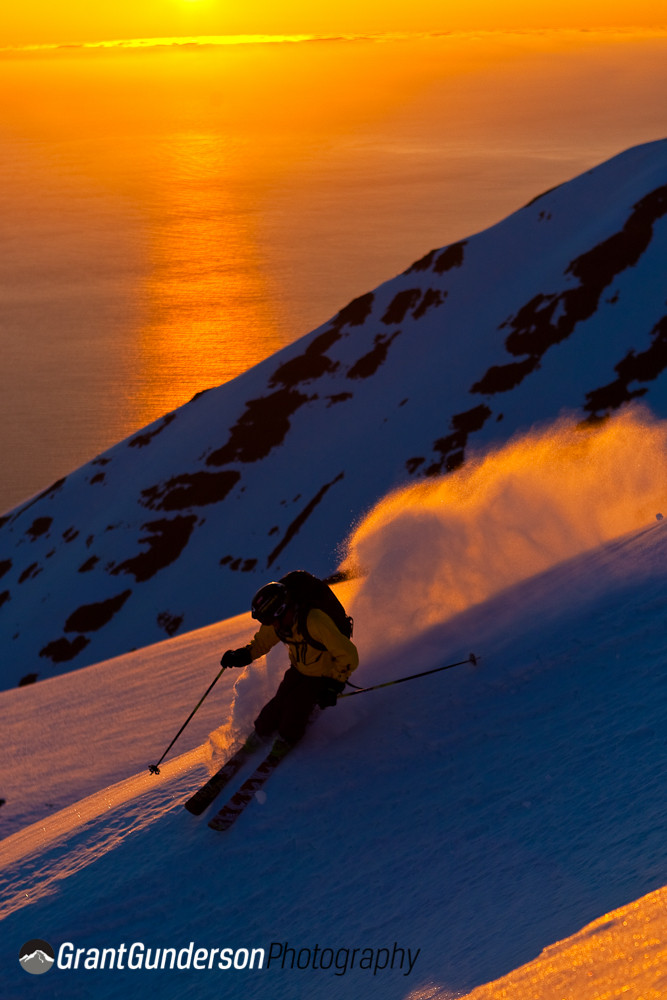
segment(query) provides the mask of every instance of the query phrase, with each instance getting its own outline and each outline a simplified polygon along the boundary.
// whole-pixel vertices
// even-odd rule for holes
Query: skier
[[[260,628],[248,645],[223,653],[221,666],[242,668],[266,654],[280,641],[288,646],[290,665],[273,698],[264,706],[254,723],[256,738],[263,740],[276,731],[285,745],[292,747],[303,736],[310,714],[316,705],[322,708],[334,706],[350,675],[358,665],[358,653],[356,647],[343,631],[351,632],[351,620],[344,615],[344,610],[326,584],[304,571],[297,571],[289,574],[280,581],[267,583],[253,597],[251,609],[252,617],[260,623]],[[318,605],[317,597],[339,621],[340,628],[328,613]]]

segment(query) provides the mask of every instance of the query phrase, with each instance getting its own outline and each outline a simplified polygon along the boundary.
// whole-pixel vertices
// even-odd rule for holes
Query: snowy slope
[[[621,997],[637,1000],[661,1000],[667,993],[667,947],[665,943],[665,906],[667,902],[667,889],[663,888],[627,906],[619,908],[595,921],[570,938],[546,949],[539,958],[496,982],[479,988],[469,994],[469,1000],[534,1000],[538,998],[561,998],[565,1000],[599,1000],[603,997]],[[436,1000],[438,992],[427,994]]]
[[[510,439],[518,430],[551,422],[564,410],[580,418],[599,418],[640,395],[658,416],[667,416],[665,266],[667,255],[667,139],[628,151],[543,196],[489,230],[427,255],[401,275],[353,301],[328,323],[230,383],[208,391],[70,475],[0,520],[0,639],[3,649],[2,686],[91,664],[242,612],[259,583],[301,564],[320,574],[334,573],[350,527],[387,490],[455,468],[475,449]]]
[[[534,967],[515,973],[509,991],[478,994],[547,1000],[592,998],[595,983],[610,985],[614,997],[635,976],[634,997],[660,996],[665,919],[657,898],[639,899],[664,885],[666,653],[667,529],[655,510],[639,529],[592,547],[607,498],[582,520],[575,477],[580,457],[566,448],[558,460],[520,464],[505,487],[511,446],[492,459],[499,489],[486,491],[487,504],[470,511],[462,472],[459,507],[440,503],[441,526],[469,517],[469,534],[484,538],[484,551],[451,553],[454,570],[475,572],[507,534],[508,518],[520,516],[525,545],[503,553],[505,575],[486,599],[460,588],[459,613],[451,617],[451,591],[444,592],[440,616],[379,648],[383,592],[376,579],[390,573],[407,606],[426,598],[412,593],[414,562],[435,530],[428,496],[403,507],[398,546],[395,517],[380,509],[359,534],[369,573],[356,595],[345,595],[355,613],[363,662],[358,680],[375,681],[478,653],[482,663],[352,698],[322,714],[268,785],[266,802],[254,801],[229,835],[217,835],[179,805],[208,769],[209,747],[244,728],[281,671],[281,657],[239,673],[231,702],[228,685],[211,697],[206,724],[221,710],[223,727],[207,746],[185,737],[159,780],[142,770],[167,741],[153,719],[149,740],[142,731],[152,714],[164,719],[167,737],[206,683],[222,646],[245,631],[245,617],[105,665],[77,672],[88,710],[72,703],[72,674],[0,695],[3,717],[11,717],[25,698],[23,732],[33,708],[33,745],[39,746],[41,712],[51,747],[65,762],[68,733],[89,753],[86,770],[74,764],[58,795],[71,806],[16,832],[1,844],[3,996],[119,997],[208,997],[418,1000],[442,1000],[504,975],[552,948]],[[344,971],[274,966],[260,970],[63,971],[27,981],[17,961],[20,947],[33,938],[90,949],[141,943],[144,947],[261,948],[287,944],[303,957],[326,951],[358,964]],[[8,762],[32,801],[45,794],[26,755],[14,750]],[[414,968],[363,968],[362,956],[392,954],[414,957]],[[596,919],[632,901],[632,937],[623,937],[624,910],[568,941],[554,945]],[[551,550],[544,524],[559,524],[561,539],[577,537],[566,560]],[[531,501],[537,479],[567,484]],[[544,551],[544,570],[531,573],[527,552]],[[110,727],[110,705],[115,705],[115,737],[106,747],[100,734]],[[103,771],[100,764],[113,743],[125,744]],[[152,688],[149,678],[161,661],[165,671]]]

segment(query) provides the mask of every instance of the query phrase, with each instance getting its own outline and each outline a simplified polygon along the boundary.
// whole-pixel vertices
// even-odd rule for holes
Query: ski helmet
[[[270,582],[261,587],[252,599],[251,610],[252,617],[262,624],[270,625],[283,615],[290,603],[286,587],[281,582]]]

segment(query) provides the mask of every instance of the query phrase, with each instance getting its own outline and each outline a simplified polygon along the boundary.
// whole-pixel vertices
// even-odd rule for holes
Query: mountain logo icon
[[[49,943],[40,939],[34,939],[25,943],[20,951],[19,960],[21,967],[27,972],[34,975],[40,975],[50,971],[55,962],[55,954],[53,949]]]

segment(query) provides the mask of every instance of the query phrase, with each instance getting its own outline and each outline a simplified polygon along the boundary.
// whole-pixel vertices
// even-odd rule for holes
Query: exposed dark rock
[[[248,401],[244,412],[230,430],[226,444],[210,453],[206,459],[206,465],[220,466],[236,462],[250,463],[263,459],[276,447],[282,444],[291,426],[290,419],[301,406],[318,398],[317,394],[307,395],[296,390],[296,386],[335,372],[340,364],[331,360],[325,353],[340,337],[341,327],[361,325],[371,313],[374,299],[374,293],[369,293],[354,300],[340,311],[327,329],[313,340],[301,355],[291,359],[279,367],[269,380],[269,387],[282,386],[268,395]]]
[[[61,490],[66,481],[66,476],[55,482],[45,490],[36,496],[13,513],[0,519],[0,528],[9,522],[13,522],[33,506],[43,500],[52,497]]]
[[[417,288],[402,290],[395,296],[382,317],[382,322],[388,325],[400,324],[404,319],[407,312],[415,307],[422,297],[421,289]]]
[[[0,608],[11,599],[11,595],[9,590],[6,590],[0,593]]]
[[[355,326],[362,325],[371,314],[374,300],[374,292],[369,292],[355,299],[342,309],[339,312],[334,318],[332,322],[332,327],[339,331],[344,325]]]
[[[26,686],[35,683],[39,675],[35,672],[32,672],[25,675],[19,680],[18,687]]]
[[[127,560],[111,569],[112,574],[128,573],[134,575],[137,582],[143,582],[151,578],[162,569],[176,561],[187,544],[197,519],[195,515],[185,517],[180,516],[170,519],[163,519],[143,524],[141,529],[148,532],[147,536],[138,540],[142,544],[147,544],[147,550]]]
[[[44,516],[36,519],[26,531],[25,534],[34,540],[48,532],[53,522],[53,518]]]
[[[301,355],[291,359],[279,367],[269,380],[269,385],[272,389],[278,385],[282,385],[287,388],[293,388],[302,383],[315,380],[326,374],[333,374],[339,367],[339,363],[331,360],[324,352],[330,348],[342,335],[337,329],[332,327],[321,334],[312,341]]]
[[[434,249],[428,253],[410,266],[404,273],[406,275],[418,272],[422,272],[430,270],[433,264],[436,254],[439,252],[438,249]]]
[[[633,206],[633,210],[620,233],[615,234],[575,260],[567,270],[581,280],[583,285],[590,284],[596,286],[609,284],[610,278],[630,267],[636,265],[652,239],[654,223],[667,214],[667,185],[663,185],[645,196]]]
[[[122,607],[131,595],[132,591],[128,589],[120,594],[102,601],[81,606],[69,616],[64,627],[64,632],[79,632],[83,633],[98,630],[107,624]]]
[[[527,208],[533,205],[540,200],[561,186],[562,185],[558,185],[546,190],[529,201],[524,207]],[[541,215],[544,213],[540,213]]]
[[[483,403],[476,407],[464,412],[453,416],[451,422],[452,433],[435,441],[433,446],[434,450],[440,454],[440,459],[432,463],[423,471],[426,476],[434,476],[449,472],[459,467],[463,463],[465,455],[465,449],[469,435],[481,429],[490,416],[492,411]],[[406,467],[410,474],[414,474],[420,466],[424,463],[425,459],[418,457],[407,460]]]
[[[293,389],[283,388],[268,396],[249,401],[246,405],[246,410],[231,429],[227,443],[209,455],[206,460],[207,465],[219,466],[235,462],[250,463],[265,458],[272,449],[282,444],[290,428],[290,417],[304,404],[317,398],[317,395],[309,397]]]
[[[41,500],[55,496],[62,488],[66,481],[67,477],[62,477],[56,481],[38,495],[24,507],[20,510],[22,512]]]
[[[250,572],[256,567],[258,560],[255,558],[251,558],[235,557],[231,555],[227,555],[220,560],[220,565],[227,566],[233,571]]]
[[[73,541],[79,536],[79,532],[75,527],[70,527],[64,532],[62,536],[65,542],[68,543]]]
[[[620,273],[636,265],[652,240],[654,223],[667,213],[667,185],[656,189],[636,203],[622,230],[614,234],[571,262],[564,272],[578,278],[579,284],[560,293],[538,294],[501,326],[513,328],[505,342],[506,350],[513,356],[528,355],[527,360],[516,364],[492,367],[470,390],[487,395],[512,389],[537,366],[544,353],[552,346],[568,338],[577,324],[590,318],[597,310],[603,292]],[[632,398],[640,393],[628,394],[618,383],[597,392],[602,394],[589,401],[593,409],[616,404],[621,397]]]
[[[101,483],[105,481],[105,472],[101,472],[94,475],[89,481],[90,484],[94,484]]]
[[[558,322],[554,324],[553,317],[557,310],[562,308],[562,296],[553,294],[549,295],[538,294],[520,309],[508,324],[513,330],[506,339],[505,345],[509,353],[515,356],[529,354],[534,357],[541,357],[548,348],[561,339],[558,330]],[[566,334],[564,325],[561,329],[562,340],[572,332],[570,328]]]
[[[480,405],[462,413],[454,415],[451,422],[452,426],[456,431],[465,433],[466,435],[477,431],[481,429],[491,415],[491,411],[485,404]]]
[[[272,387],[278,384],[282,384],[286,386],[294,386],[316,380],[326,374],[333,374],[339,369],[339,362],[334,362],[325,355],[305,352],[305,353],[285,363],[275,374],[268,384]]]
[[[0,577],[4,576],[8,572],[11,570],[13,564],[11,558],[6,560],[0,560]]]
[[[439,274],[444,273],[454,268],[458,268],[462,266],[464,258],[464,248],[467,244],[467,240],[463,240],[447,247],[437,258],[433,265],[433,272]]]
[[[173,636],[179,629],[183,621],[183,615],[174,615],[168,612],[163,612],[157,615],[157,622],[160,628],[162,628],[168,636]]]
[[[268,557],[267,567],[270,567],[311,515],[331,487],[344,478],[344,472],[341,472],[335,479],[324,485],[288,527],[282,539]]]
[[[645,351],[636,354],[632,349],[615,367],[618,377],[614,382],[587,393],[583,409],[596,419],[630,401],[646,394],[647,388],[630,389],[630,382],[646,382],[656,379],[667,367],[667,317],[663,317],[651,331],[652,343]]]
[[[198,391],[192,396],[187,405],[188,405],[194,402],[202,396],[211,391],[213,387],[209,387]]]
[[[155,437],[162,432],[165,428],[171,424],[176,417],[176,413],[172,412],[165,415],[157,426],[153,430],[140,433],[131,438],[128,442],[128,447],[147,447]]]
[[[647,388],[642,388],[630,391],[625,383],[620,379],[605,386],[591,391],[586,394],[586,402],[583,409],[596,419],[618,408],[622,405],[646,394]]]
[[[636,265],[652,239],[654,223],[667,213],[667,185],[655,190],[636,203],[622,230],[614,234],[574,260],[565,271],[579,280],[579,285],[555,295],[538,295],[519,311],[510,324],[514,331],[506,339],[506,349],[513,355],[528,354],[536,358],[541,357],[548,348],[570,336],[576,324],[591,317],[598,307],[602,293],[621,272]],[[552,319],[557,312],[558,319]]]
[[[353,398],[353,393],[349,392],[343,392],[337,394],[326,397],[328,401],[327,408],[329,408],[334,405],[345,401],[349,399]]]
[[[425,475],[430,476],[442,475],[443,471],[451,472],[463,465],[465,458],[465,453],[463,447],[449,453],[443,461],[431,464],[425,471]]]
[[[390,335],[377,334],[374,339],[375,347],[369,352],[356,361],[352,366],[347,373],[347,377],[353,379],[365,379],[375,374],[378,369],[386,360],[390,345],[402,331],[398,330]]]
[[[492,395],[499,392],[509,391],[515,387],[531,372],[539,366],[539,358],[528,357],[525,361],[512,363],[502,366],[492,366],[486,373],[481,380],[473,385],[470,391],[486,395]]]
[[[431,251],[413,264],[403,273],[407,275],[412,273],[433,270],[434,273],[441,274],[453,268],[462,267],[464,256],[464,248],[468,241],[462,240],[443,249],[437,248]]]
[[[34,578],[42,572],[42,569],[36,561],[26,568],[19,577],[18,581],[20,585],[30,579]]]
[[[81,565],[78,570],[79,573],[83,573],[91,571],[99,561],[99,557],[95,556],[91,556],[88,560]]]
[[[231,490],[241,478],[240,473],[231,469],[217,473],[204,471],[180,475],[172,478],[165,483],[141,490],[141,505],[154,510],[174,511],[218,503],[225,499]]]
[[[447,292],[442,292],[439,290],[427,289],[421,301],[412,314],[414,319],[419,319],[432,307],[438,306],[442,304],[447,296]]]
[[[39,656],[50,659],[55,663],[67,662],[73,659],[88,645],[90,640],[83,635],[79,635],[73,640],[69,640],[64,637],[49,643],[40,651]]]
[[[621,380],[627,384],[633,381],[645,382],[653,380],[667,368],[667,315],[657,323],[651,332],[652,344],[644,351],[637,354],[632,350],[615,367]]]

